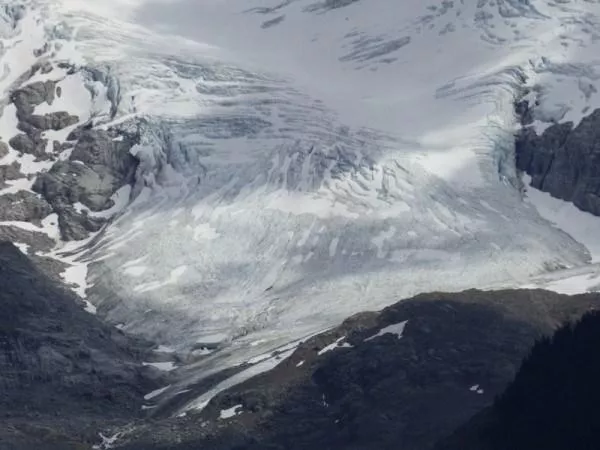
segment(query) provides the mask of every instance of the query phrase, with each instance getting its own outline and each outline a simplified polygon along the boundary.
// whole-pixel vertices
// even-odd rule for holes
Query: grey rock
[[[102,166],[97,166],[92,169],[83,164],[72,161],[58,161],[48,172],[40,174],[33,185],[33,190],[39,193],[52,205],[58,209],[62,205],[80,202],[96,212],[112,206],[110,198],[115,191],[123,185]]]
[[[19,134],[9,139],[9,145],[14,149],[20,152],[34,155],[39,159],[46,159],[50,156],[46,153],[47,139],[42,138],[41,135]]]
[[[54,112],[43,115],[31,115],[25,120],[34,127],[40,130],[59,130],[75,124],[79,121],[79,118],[64,111],[57,111],[59,112]]]
[[[35,107],[45,102],[52,104],[55,97],[55,82],[50,80],[43,82],[35,82],[15,91],[10,98],[15,105],[19,118],[28,116],[32,114]]]
[[[7,155],[8,155],[9,151],[9,147],[8,146],[5,142],[1,141],[0,142],[0,159],[1,159]]]
[[[30,248],[29,253],[32,254],[39,251],[45,253],[49,252],[57,244],[48,235],[41,232],[32,231],[13,226],[2,225],[0,228],[0,241],[9,241],[9,242],[26,244]]]
[[[20,179],[26,176],[20,172],[21,166],[19,162],[15,161],[9,165],[4,165],[0,166],[0,186],[5,186],[5,181],[10,180],[15,180]]]
[[[108,169],[112,175],[119,179],[124,184],[132,181],[133,174],[137,165],[137,160],[128,152],[133,145],[130,140],[125,138],[121,141],[113,141],[116,135],[102,130],[87,130],[83,129],[81,133],[70,157],[71,160],[79,160],[92,167],[102,166]]]
[[[48,62],[46,62],[42,64],[40,68],[41,73],[44,74],[50,73],[53,69],[52,64]]]
[[[86,239],[90,232],[94,232],[98,231],[102,228],[106,221],[101,218],[95,218],[88,215],[85,211],[81,213],[77,213],[74,208],[68,205],[66,205],[54,209],[58,211],[59,221],[59,226],[62,239],[66,241]]]
[[[525,128],[516,136],[516,155],[517,167],[532,177],[531,186],[549,193],[556,198],[573,202],[578,208],[600,216],[600,108],[583,119],[575,128],[571,122],[551,125],[539,137],[532,128]]]
[[[43,218],[47,217],[53,210],[48,203],[35,194],[28,191],[18,191],[20,192],[0,195],[0,221],[24,221],[39,224]]]

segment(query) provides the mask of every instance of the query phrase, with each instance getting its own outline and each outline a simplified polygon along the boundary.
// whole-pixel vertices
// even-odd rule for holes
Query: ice
[[[406,325],[409,321],[404,321],[399,323],[390,325],[383,328],[377,333],[374,335],[365,339],[365,341],[369,341],[383,335],[388,334],[393,334],[399,339],[401,338],[404,331]]]
[[[221,410],[220,415],[220,419],[228,419],[237,415],[241,414],[241,411],[239,411],[243,406],[241,403],[230,408],[229,409]]]
[[[600,225],[600,218],[589,213],[580,210],[571,203],[553,197],[549,194],[538,190],[530,186],[531,178],[525,174],[523,180],[526,186],[527,193],[526,194],[527,201],[531,203],[541,216],[582,244],[587,248],[590,253],[592,262],[599,262],[600,256],[600,236],[598,232]]]

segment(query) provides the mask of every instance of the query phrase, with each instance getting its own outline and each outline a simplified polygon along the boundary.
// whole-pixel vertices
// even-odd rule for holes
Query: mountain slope
[[[539,290],[513,290],[490,292],[472,290],[454,294],[426,294],[402,301],[379,312],[357,314],[338,327],[302,343],[295,352],[270,372],[260,375],[215,396],[201,413],[189,410],[186,417],[175,420],[163,419],[133,430],[118,441],[119,448],[134,449],[299,449],[390,449],[425,450],[493,402],[511,380],[536,339],[550,335],[561,323],[574,321],[591,308],[598,307],[598,294],[569,297]],[[196,392],[181,392],[178,403],[168,405],[174,410]]]
[[[596,448],[599,439],[598,432],[597,416],[591,412],[597,403],[598,394],[596,384],[598,369],[596,350],[598,346],[598,313],[594,312],[586,315],[576,323],[563,326],[551,336],[538,341],[522,365],[514,380],[496,400],[492,406],[484,410],[435,448],[440,449],[524,449],[537,448],[560,449],[581,449]]]
[[[150,350],[150,344],[128,337],[119,331],[100,322],[97,318],[83,310],[76,296],[45,276],[12,243],[0,242],[0,305],[2,309],[0,320],[0,405],[3,417],[0,427],[0,449],[76,448],[77,442],[97,440],[97,432],[110,424],[122,426],[133,418],[140,416],[144,395],[164,382],[161,376],[142,366],[141,362]]]
[[[181,380],[163,394],[164,401],[193,384],[206,387],[192,403],[201,409],[217,390],[279,363],[274,357],[240,372],[241,364],[260,360],[278,349],[289,354],[298,341],[331,327],[358,311],[380,308],[419,292],[547,284],[546,277],[583,277],[576,290],[592,288],[597,275],[589,249],[539,215],[534,206],[523,200],[522,183],[515,167],[513,133],[522,125],[513,108],[516,100],[536,105],[533,124],[539,133],[556,121],[576,121],[599,105],[595,94],[598,4],[581,1],[555,3],[544,1],[416,2],[266,2],[116,1],[33,0],[2,8],[4,110],[0,126],[3,186],[0,194],[7,203],[29,205],[0,220],[0,232],[17,243],[88,302],[86,308],[109,323],[165,346],[165,366]],[[548,271],[566,268],[572,271],[547,275]]]

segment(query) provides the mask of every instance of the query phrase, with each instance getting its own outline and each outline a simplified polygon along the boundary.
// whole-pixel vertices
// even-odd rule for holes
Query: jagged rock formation
[[[148,351],[149,345],[141,341],[131,339],[118,330],[103,324],[95,317],[82,309],[76,296],[48,279],[12,244],[1,241],[0,246],[0,361],[0,409],[2,416],[0,427],[0,448],[7,449],[91,448],[82,444],[84,428],[95,421],[132,419],[140,415],[143,395],[157,386],[160,381],[141,364],[141,360]],[[68,438],[63,435],[70,428],[75,435]],[[79,441],[79,447],[70,446],[69,441]],[[97,427],[90,438],[97,439]]]
[[[40,225],[42,219],[49,215],[53,211],[48,203],[33,193],[28,191],[19,191],[16,193],[11,193],[0,196],[0,221],[25,221]]]
[[[578,208],[600,216],[600,110],[595,110],[575,127],[571,122],[555,124],[547,128],[539,137],[533,127],[526,127],[517,134],[516,143],[516,160],[518,169],[522,170],[532,177],[531,184],[534,188],[547,192],[557,198],[573,202]],[[521,114],[523,124],[527,124],[531,118],[531,111],[521,103],[517,105],[517,112]]]
[[[20,133],[6,138],[10,147],[19,152],[33,155],[36,161],[55,160],[64,150],[72,149],[71,153],[54,164],[48,172],[38,174],[32,189],[42,195],[41,199],[24,191],[18,193],[21,197],[26,196],[19,211],[2,210],[0,220],[15,220],[36,223],[50,213],[57,213],[62,240],[80,240],[101,229],[107,219],[90,216],[86,211],[72,205],[80,203],[92,211],[102,211],[114,205],[110,197],[122,186],[133,183],[138,161],[128,152],[137,140],[135,136],[113,130],[94,130],[91,122],[83,124],[69,133],[68,142],[54,140],[50,145],[44,133],[49,130],[61,130],[79,123],[78,117],[65,111],[55,111],[42,115],[34,113],[36,107],[45,103],[52,105],[57,97],[61,97],[63,93],[57,81],[47,80],[27,84],[11,93],[10,100],[15,106]],[[4,186],[6,180],[25,178],[20,172],[20,165],[16,162],[0,167],[0,185]],[[17,200],[9,196],[3,196],[0,201],[5,203]],[[0,148],[0,156],[3,150],[8,154],[10,148],[4,143]]]
[[[154,423],[143,427],[130,435],[130,443],[122,447],[132,450],[208,448],[213,449],[392,449],[425,450],[492,402],[513,378],[522,359],[539,336],[551,333],[562,322],[578,318],[600,300],[598,294],[569,297],[543,291],[522,291],[489,292],[471,291],[455,294],[427,294],[403,301],[378,313],[362,313],[348,320],[338,328],[310,339],[299,347],[294,354],[271,371],[258,376],[215,397],[199,415],[189,411],[187,418]],[[195,395],[191,392],[176,397],[167,406],[176,409]]]
[[[25,177],[20,171],[21,167],[19,163],[15,161],[11,164],[5,165],[0,166],[0,187],[5,187],[6,185],[5,181],[10,180],[15,180],[20,179]]]
[[[597,311],[586,315],[575,325],[569,324],[559,329],[551,338],[546,337],[537,342],[529,356],[524,361],[514,380],[495,402],[493,406],[483,411],[458,430],[453,435],[436,446],[436,450],[523,450],[538,449],[561,450],[570,449],[574,450],[598,448],[600,440],[600,429],[599,416],[595,413],[600,397],[600,389],[597,381],[600,374],[600,364],[596,354],[600,343],[600,316]]]

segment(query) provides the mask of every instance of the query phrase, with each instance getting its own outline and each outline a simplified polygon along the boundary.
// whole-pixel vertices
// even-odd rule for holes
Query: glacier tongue
[[[56,0],[30,3],[28,8],[45,7],[44,31],[34,42],[61,41],[55,57],[85,67],[94,125],[100,129],[116,128],[140,138],[130,152],[139,160],[130,204],[118,212],[108,227],[81,247],[87,268],[87,298],[103,317],[127,330],[176,349],[190,361],[181,384],[188,384],[222,369],[238,365],[335,324],[352,313],[383,306],[419,292],[522,285],[548,267],[581,266],[590,259],[586,248],[539,216],[534,207],[523,201],[513,161],[514,101],[525,88],[547,80],[549,71],[558,77],[574,75],[566,64],[579,54],[566,50],[561,32],[580,19],[596,30],[589,14],[599,7],[582,1],[555,7],[543,1],[450,2],[382,1],[379,8],[367,2],[293,1],[277,4],[264,1],[172,2]],[[540,48],[563,65],[537,64]],[[593,48],[594,35],[581,32],[582,43]],[[587,107],[594,107],[595,95],[588,95]],[[585,79],[596,79],[590,67]]]

